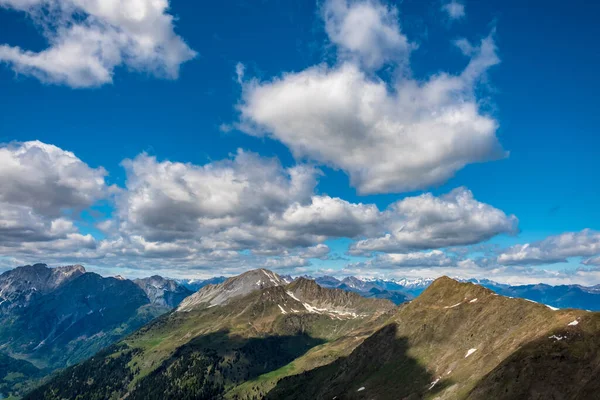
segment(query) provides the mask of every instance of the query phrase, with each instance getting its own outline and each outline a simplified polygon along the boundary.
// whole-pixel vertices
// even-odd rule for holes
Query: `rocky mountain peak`
[[[16,307],[22,307],[28,304],[35,299],[86,273],[84,268],[80,265],[75,265],[51,268],[45,264],[37,263],[37,264],[22,266],[6,272],[0,275],[0,305],[4,309],[8,309]]]
[[[275,273],[265,269],[255,269],[230,278],[222,283],[214,285],[208,285],[204,287],[199,291],[185,299],[178,308],[178,311],[190,311],[195,308],[199,308],[224,304],[233,298],[246,295],[254,291],[276,286],[282,286],[286,284],[285,280]]]
[[[144,291],[148,297],[151,303],[172,308],[177,307],[184,299],[192,294],[192,291],[179,284],[174,280],[165,278],[158,275],[155,275],[147,278],[135,279],[134,283]]]
[[[374,311],[386,311],[393,308],[394,304],[388,300],[368,299],[356,293],[338,289],[324,288],[311,279],[300,278],[286,286],[287,293],[293,298],[309,305],[308,310],[314,309],[317,310],[322,309],[344,314],[353,315],[368,314]]]

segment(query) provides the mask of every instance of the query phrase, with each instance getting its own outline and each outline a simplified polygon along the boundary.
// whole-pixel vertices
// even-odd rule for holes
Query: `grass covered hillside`
[[[126,396],[130,399],[163,399],[165,393],[171,398],[185,399],[244,398],[261,398],[284,376],[320,366],[348,353],[380,326],[394,308],[394,304],[386,300],[366,299],[354,293],[322,288],[313,281],[302,279],[288,285],[269,271],[250,271],[246,276],[236,277],[218,287],[204,287],[196,297],[218,299],[219,304],[211,305],[210,301],[184,302],[179,311],[163,316],[116,345],[77,366],[68,369],[50,382],[27,396],[31,399],[52,399],[75,398],[82,399],[119,398]],[[258,281],[271,276],[278,283],[260,289]],[[242,294],[223,299],[232,287]],[[239,287],[241,281],[250,286],[252,290]]]
[[[299,279],[289,284],[269,284],[261,289],[255,280],[271,274],[258,269],[224,284],[203,289],[195,297],[201,299],[160,318],[119,343],[77,366],[72,367],[29,395],[27,399],[311,399],[429,399],[444,400],[467,399],[588,399],[597,387],[600,321],[598,314],[577,310],[557,310],[526,300],[506,298],[473,283],[460,283],[448,278],[439,278],[415,301],[396,307],[391,302],[364,298],[352,292],[322,288],[312,280]],[[229,297],[232,288],[240,295]],[[243,285],[253,285],[253,291]]]
[[[548,347],[559,346],[568,354],[583,363],[577,369],[555,358],[552,351],[538,351],[537,358],[544,354],[545,360],[556,359],[552,365],[553,373],[571,377],[574,370],[592,368],[596,364],[600,348],[591,345],[600,330],[596,323],[598,315],[577,310],[554,311],[548,307],[525,300],[502,297],[480,286],[469,283],[459,283],[448,278],[440,278],[413,302],[399,308],[380,330],[366,340],[347,357],[338,360],[331,364],[284,379],[267,395],[268,399],[404,399],[489,399],[502,398],[504,390],[512,385],[520,390],[517,396],[503,398],[545,398],[528,389],[534,380],[542,381],[531,368],[531,363],[524,361],[532,349],[539,349],[541,344]],[[587,384],[580,379],[552,383],[546,393],[575,392]],[[582,352],[580,338],[587,329],[589,337],[585,339],[587,352]],[[518,377],[522,380],[517,383],[509,383]],[[564,397],[585,399],[587,397]]]

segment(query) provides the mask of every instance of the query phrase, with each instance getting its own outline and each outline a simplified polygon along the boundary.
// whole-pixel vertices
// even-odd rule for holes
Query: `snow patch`
[[[580,323],[579,322],[578,320],[576,320],[572,321],[572,322],[567,325],[569,326],[576,326]]]
[[[467,358],[475,352],[478,350],[475,348],[473,348],[468,350],[465,356],[465,358]]]
[[[435,379],[432,383],[431,381],[431,384],[428,390],[432,390],[435,386],[440,380],[440,378]]]
[[[278,307],[280,308],[282,314],[287,314],[287,313],[284,308],[280,305],[278,303]]]
[[[275,275],[273,275],[269,272],[263,269],[262,271],[267,277],[271,282],[272,283],[277,286],[281,284],[280,283]]]
[[[364,386],[362,387],[361,387],[356,391],[359,392],[360,392],[366,389],[365,388]]]
[[[288,291],[286,291],[287,294],[295,300],[299,302],[301,302],[292,292]]]
[[[561,336],[553,335],[549,337],[549,339],[553,339],[557,341],[562,341],[560,340],[566,339],[566,336]]]
[[[462,302],[456,304],[455,305],[443,307],[446,309],[449,309],[454,308],[462,304]]]
[[[469,302],[469,303],[473,303],[477,302],[478,298],[476,298],[470,301]]]
[[[343,311],[331,309],[323,308],[319,308],[311,305],[311,304],[303,302],[296,297],[291,291],[285,291],[290,297],[299,302],[304,306],[305,310],[310,313],[321,314],[327,314],[333,318],[341,319],[340,316],[355,318],[360,317],[356,313],[349,311]],[[291,310],[294,312],[300,312],[293,309]]]
[[[547,307],[553,311],[558,311],[559,309],[560,308],[553,307],[549,305],[546,305]]]

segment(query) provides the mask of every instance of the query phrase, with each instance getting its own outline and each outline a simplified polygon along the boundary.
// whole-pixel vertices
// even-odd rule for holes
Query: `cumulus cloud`
[[[305,249],[303,254],[314,254],[312,258],[320,258],[316,251],[330,251],[327,247],[319,247],[324,241],[334,238],[365,238],[352,246],[351,253],[358,254],[383,251],[392,253],[478,243],[501,233],[514,233],[518,220],[489,205],[476,201],[470,191],[461,187],[442,197],[436,197],[431,194],[406,198],[381,211],[373,204],[351,203],[342,199],[314,193],[319,171],[309,166],[299,165],[285,169],[278,161],[239,150],[233,158],[214,162],[201,166],[157,160],[144,154],[123,163],[127,172],[126,188],[118,202],[118,214],[120,221],[120,234],[130,243],[132,237],[141,237],[153,246],[144,246],[146,251],[163,248],[157,243],[168,243],[164,250],[180,257],[191,257],[207,251],[239,251],[250,250],[254,256],[304,256],[289,251],[296,248]]]
[[[402,62],[407,58],[412,46],[401,32],[397,17],[398,12],[396,8],[375,2],[366,2],[342,0],[331,0],[324,3],[322,11],[322,16],[325,22],[325,29],[331,42],[338,47],[341,59],[350,59],[358,62],[367,68],[372,68],[376,69],[391,61]]]
[[[461,246],[479,243],[499,234],[515,234],[518,229],[518,219],[513,215],[507,216],[504,212],[490,205],[477,201],[473,196],[472,192],[465,188],[458,188],[445,195],[436,197],[429,193],[414,197],[408,197],[391,205],[384,213],[385,224],[387,231],[383,236],[364,239],[353,244],[350,249],[350,253],[355,255],[368,254],[374,252],[400,253],[426,249],[434,249],[452,246]]]
[[[529,265],[548,264],[565,262],[572,257],[591,257],[600,255],[600,232],[588,229],[577,232],[570,232],[548,237],[538,242],[516,245],[509,248],[498,255],[497,259],[498,263],[508,265]],[[593,258],[583,262],[592,265],[595,259]]]
[[[7,45],[0,45],[0,62],[5,62],[17,73],[33,76],[44,82],[67,85],[73,87],[93,87],[112,82],[116,67],[125,66],[132,70],[147,72],[159,76],[173,79],[178,77],[181,64],[195,57],[196,53],[174,32],[174,17],[168,13],[169,0],[129,0],[114,2],[99,0],[0,0],[0,7],[26,12],[39,27],[50,45],[47,49],[37,52]]]
[[[179,238],[187,238],[200,234],[238,228],[244,224],[263,225],[274,212],[283,212],[290,203],[307,204],[311,199],[318,171],[311,167],[301,165],[284,169],[277,160],[265,158],[239,150],[234,158],[201,166],[167,161],[159,162],[155,158],[143,154],[132,160],[125,160],[123,164],[127,172],[126,192],[120,202],[120,218],[126,232],[140,232],[151,240],[165,240]]]
[[[288,271],[299,271],[310,266],[313,259],[330,260],[331,249],[323,242],[343,237],[359,241],[352,247],[355,253],[390,252],[375,259],[377,265],[445,265],[448,261],[441,252],[419,253],[415,251],[477,242],[516,229],[516,218],[475,200],[468,190],[461,188],[439,198],[430,194],[404,198],[381,211],[375,204],[354,203],[338,198],[315,193],[320,170],[308,165],[282,166],[278,160],[239,150],[229,158],[201,165],[159,160],[146,154],[122,161],[127,177],[124,189],[106,186],[104,169],[90,167],[73,154],[57,147],[38,142],[8,144],[0,148],[0,253],[29,262],[58,260],[62,262],[86,262],[120,268],[135,269],[172,268],[177,271],[216,267],[233,273],[260,266]],[[103,237],[98,239],[78,229],[77,213],[108,197],[115,202],[112,217],[96,221],[95,228],[103,231]],[[385,246],[379,244],[391,232],[395,240]]]
[[[447,3],[442,6],[442,10],[445,11],[450,19],[454,20],[463,18],[466,15],[465,10],[465,5],[460,2],[454,0]]]
[[[260,266],[284,269],[309,267],[311,259],[330,259],[330,248],[323,242],[338,238],[363,239],[354,251],[364,253],[386,251],[372,245],[367,251],[365,244],[377,240],[387,232],[398,231],[401,223],[407,225],[407,238],[398,233],[398,242],[389,252],[407,252],[413,249],[430,249],[480,241],[500,233],[511,232],[517,222],[515,216],[508,217],[493,207],[476,201],[468,190],[462,188],[440,198],[429,194],[400,201],[382,211],[374,204],[352,203],[342,199],[315,193],[319,170],[307,165],[284,167],[276,160],[240,150],[230,158],[201,165],[158,160],[145,154],[123,162],[127,175],[126,188],[119,193],[115,221],[100,223],[109,237],[99,243],[98,252],[107,260],[123,264],[135,259],[152,264],[166,260],[178,268],[193,268],[200,265],[216,265],[240,270],[244,268]]]
[[[373,259],[367,262],[366,266],[378,269],[389,269],[413,267],[446,267],[456,264],[456,260],[455,260],[442,251],[437,250],[426,252],[398,253],[379,254]]]
[[[480,111],[475,86],[490,67],[500,63],[491,34],[475,46],[464,40],[456,42],[470,61],[460,74],[438,73],[422,81],[410,78],[410,74],[399,74],[388,83],[369,71],[386,63],[398,67],[398,58],[408,61],[408,42],[400,32],[395,11],[374,1],[362,2],[329,1],[324,4],[326,28],[331,41],[341,51],[337,64],[330,66],[323,64],[268,80],[248,79],[242,82],[242,98],[239,105],[240,119],[238,127],[250,135],[271,137],[287,145],[298,159],[306,158],[344,170],[350,176],[351,184],[364,194],[418,190],[445,182],[466,165],[500,158],[506,155],[496,137],[498,121]],[[355,12],[370,16],[361,24],[353,22]]]
[[[298,233],[305,233],[333,237],[354,237],[365,234],[379,223],[380,212],[375,205],[358,203],[359,204],[350,203],[344,200],[327,196],[313,196],[310,203],[305,205],[298,203],[291,204],[280,217],[273,220],[274,225],[285,229],[292,230]]]
[[[33,211],[42,215],[60,215],[62,209],[81,209],[89,206],[106,195],[108,189],[105,184],[105,177],[108,173],[102,168],[92,168],[75,156],[72,152],[66,151],[55,146],[36,141],[20,143],[12,143],[0,146],[0,202],[27,207]]]
[[[78,213],[114,193],[115,189],[107,186],[105,181],[106,171],[102,168],[92,168],[72,153],[55,146],[36,141],[22,143],[16,142],[0,145],[0,254],[17,260],[40,261],[58,260],[65,263],[69,260],[91,259],[99,257],[96,251],[97,241],[92,235],[81,233],[75,223]]]

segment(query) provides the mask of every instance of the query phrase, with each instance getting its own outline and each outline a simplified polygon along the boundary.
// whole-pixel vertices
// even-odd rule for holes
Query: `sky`
[[[179,0],[0,0],[0,270],[38,262],[53,266],[77,263],[103,275],[146,276],[156,273],[174,278],[231,275],[253,268],[269,268],[277,273],[398,278],[436,277],[485,278],[507,283],[600,284],[600,187],[597,176],[600,144],[598,103],[600,59],[600,26],[595,22],[600,6],[589,2],[529,1],[363,0],[186,2]]]

